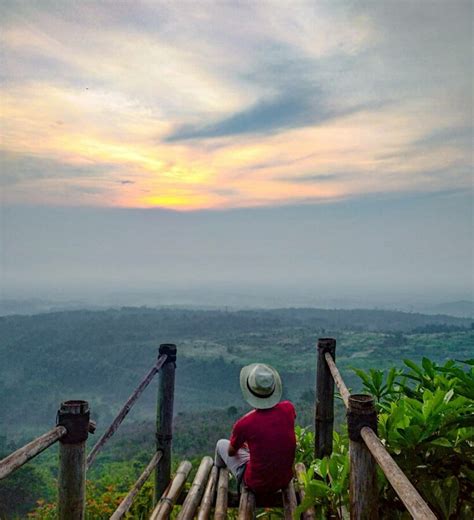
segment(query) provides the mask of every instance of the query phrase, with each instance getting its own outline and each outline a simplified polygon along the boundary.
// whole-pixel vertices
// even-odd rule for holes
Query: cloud
[[[469,140],[472,136],[472,101],[467,87],[472,84],[472,32],[467,3],[458,1],[448,10],[443,2],[434,1],[429,5],[386,2],[299,2],[295,4],[213,2],[211,10],[198,3],[166,2],[78,2],[66,8],[48,0],[41,2],[7,2],[2,4],[1,45],[5,50],[0,89],[2,104],[2,148],[11,155],[2,159],[3,182],[9,185],[10,202],[64,203],[70,191],[84,188],[80,203],[141,207],[156,206],[182,209],[240,207],[296,203],[306,200],[329,200],[386,192],[465,188],[467,165],[472,162]],[[100,198],[86,191],[104,188]],[[428,175],[440,168],[444,173]]]
[[[227,197],[234,197],[234,198],[240,195],[240,194],[239,190],[230,188],[216,188],[212,191],[218,195],[219,195]]]
[[[358,173],[349,173],[336,172],[332,173],[318,173],[307,175],[299,175],[285,176],[275,177],[275,180],[285,182],[299,184],[315,184],[329,182],[338,182],[352,178],[357,177]]]
[[[69,186],[68,191],[72,192],[73,193],[75,192],[79,194],[92,195],[98,195],[106,193],[107,191],[106,187],[102,186],[85,186],[78,185],[74,186]]]
[[[210,125],[199,126],[183,126],[165,138],[165,142],[170,142],[190,139],[219,137],[250,133],[275,133],[290,128],[309,125],[319,119],[321,121],[327,118],[328,114],[323,110],[317,115],[312,106],[313,97],[305,93],[301,95],[291,93],[279,95],[275,100],[268,101],[262,100],[249,108],[239,112]]]
[[[113,166],[109,164],[69,164],[53,159],[45,157],[17,153],[9,151],[0,150],[0,165],[2,172],[0,179],[0,183],[5,186],[44,179],[71,179],[102,176],[108,172]]]
[[[413,143],[413,147],[421,147],[432,148],[447,144],[468,150],[471,150],[473,139],[473,129],[472,125],[470,126],[462,125],[464,126],[449,127],[431,130],[431,132],[414,142]]]
[[[186,125],[179,128],[164,138],[164,142],[174,142],[195,139],[202,139],[224,137],[246,134],[270,135],[287,130],[309,126],[317,126],[329,121],[361,111],[374,110],[388,104],[388,101],[378,101],[337,108],[331,107],[329,101],[319,88],[315,87],[306,89],[295,89],[281,94],[274,100],[263,100],[250,107],[209,125],[200,126]]]

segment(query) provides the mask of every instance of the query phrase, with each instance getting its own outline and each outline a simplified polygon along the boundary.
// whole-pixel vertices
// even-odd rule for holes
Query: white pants
[[[244,448],[240,448],[234,456],[229,456],[228,451],[230,441],[226,439],[219,439],[216,445],[215,456],[215,465],[220,468],[227,467],[234,476],[240,485],[242,478],[247,462],[250,460],[250,455],[248,450]]]

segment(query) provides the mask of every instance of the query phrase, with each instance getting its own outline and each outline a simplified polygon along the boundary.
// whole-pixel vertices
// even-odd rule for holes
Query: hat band
[[[270,397],[274,392],[275,388],[275,384],[273,384],[273,389],[272,387],[271,393],[267,394],[263,394],[255,392],[249,385],[248,378],[246,383],[248,389],[251,393],[251,394],[255,396],[255,397],[262,398]]]

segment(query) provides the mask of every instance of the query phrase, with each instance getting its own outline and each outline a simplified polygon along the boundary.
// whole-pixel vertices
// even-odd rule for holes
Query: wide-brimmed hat
[[[265,409],[272,408],[280,401],[282,393],[282,384],[281,379],[277,371],[269,365],[258,363],[254,363],[242,368],[240,374],[240,386],[245,400],[253,407],[259,409]]]

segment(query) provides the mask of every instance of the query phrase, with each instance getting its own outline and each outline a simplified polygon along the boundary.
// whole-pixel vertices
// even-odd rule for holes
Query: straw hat
[[[272,408],[280,401],[282,393],[282,384],[281,379],[277,371],[272,367],[268,365],[259,363],[254,363],[242,368],[240,374],[240,386],[245,400],[253,407],[259,409],[265,409]]]

